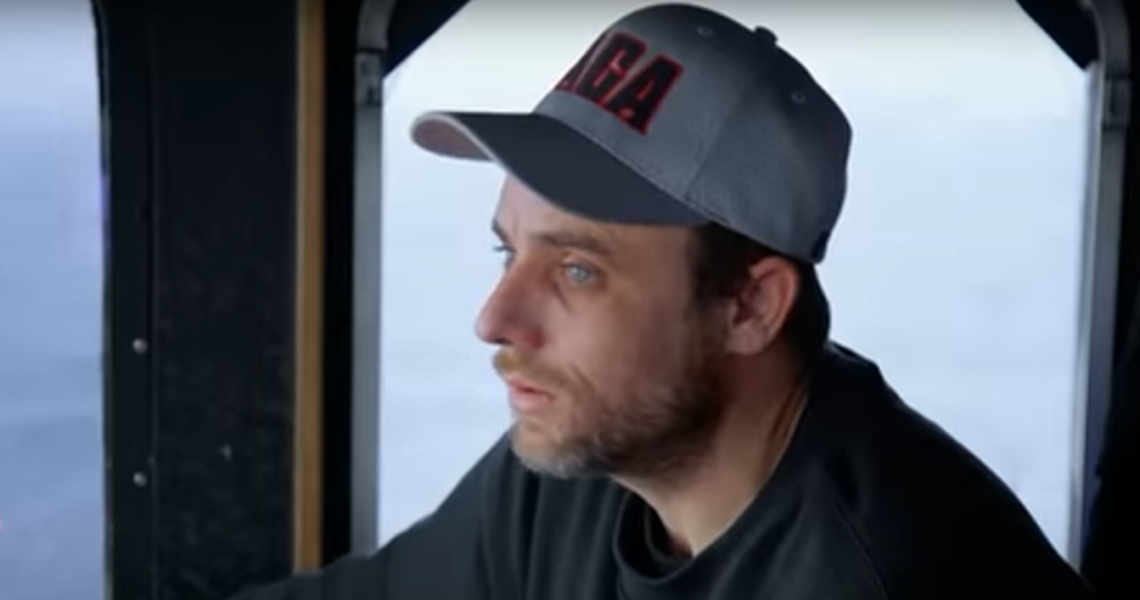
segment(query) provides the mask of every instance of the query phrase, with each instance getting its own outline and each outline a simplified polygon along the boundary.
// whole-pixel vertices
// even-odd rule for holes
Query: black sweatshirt
[[[717,540],[693,559],[671,557],[661,521],[641,499],[606,478],[564,481],[532,474],[514,456],[503,438],[465,476],[439,508],[372,555],[344,558],[318,573],[303,575],[240,596],[233,600],[743,600],[899,600],[1074,599],[1092,598],[1081,580],[1056,553],[1023,506],[995,475],[938,427],[905,406],[872,363],[834,344],[818,367],[801,422],[784,457],[768,483],[739,519]]]

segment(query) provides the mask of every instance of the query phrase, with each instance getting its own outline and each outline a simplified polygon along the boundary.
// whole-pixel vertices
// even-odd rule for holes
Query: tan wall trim
[[[323,341],[325,189],[325,6],[323,0],[298,0],[298,11],[297,200],[297,265],[295,365],[294,487],[293,558],[295,570],[306,570],[318,567],[322,563],[323,438]]]

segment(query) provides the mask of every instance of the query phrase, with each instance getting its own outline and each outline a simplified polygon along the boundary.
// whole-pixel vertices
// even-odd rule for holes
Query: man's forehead
[[[574,216],[569,213],[512,175],[507,175],[502,183],[498,200],[498,211],[501,212],[505,209],[530,207],[536,209],[545,209],[552,212],[561,213],[569,217]]]
[[[553,227],[570,228],[591,232],[604,237],[614,236],[620,226],[591,219],[569,212],[546,198],[512,176],[507,176],[504,181],[495,213],[494,222],[497,228],[502,230],[518,228],[549,228]]]
[[[507,239],[527,238],[553,240],[577,240],[572,245],[596,245],[588,242],[587,237],[606,247],[608,255],[644,254],[648,257],[659,256],[671,246],[686,248],[693,236],[690,228],[609,223],[579,216],[559,207],[517,180],[508,176],[504,182],[491,227],[498,236]]]

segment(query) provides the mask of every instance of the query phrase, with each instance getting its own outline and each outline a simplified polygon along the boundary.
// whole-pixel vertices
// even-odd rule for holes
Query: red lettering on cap
[[[663,102],[683,72],[681,64],[666,55],[656,55],[635,72],[634,68],[645,55],[647,44],[642,40],[625,32],[599,37],[556,85],[555,89],[577,95],[594,103],[640,133],[645,134]]]

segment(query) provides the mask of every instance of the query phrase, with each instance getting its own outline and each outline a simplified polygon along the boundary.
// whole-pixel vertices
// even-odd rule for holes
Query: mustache
[[[565,386],[565,379],[561,372],[524,355],[517,351],[506,348],[501,348],[494,354],[492,362],[494,370],[502,377],[513,375],[528,380],[538,387],[551,388],[560,388]]]

